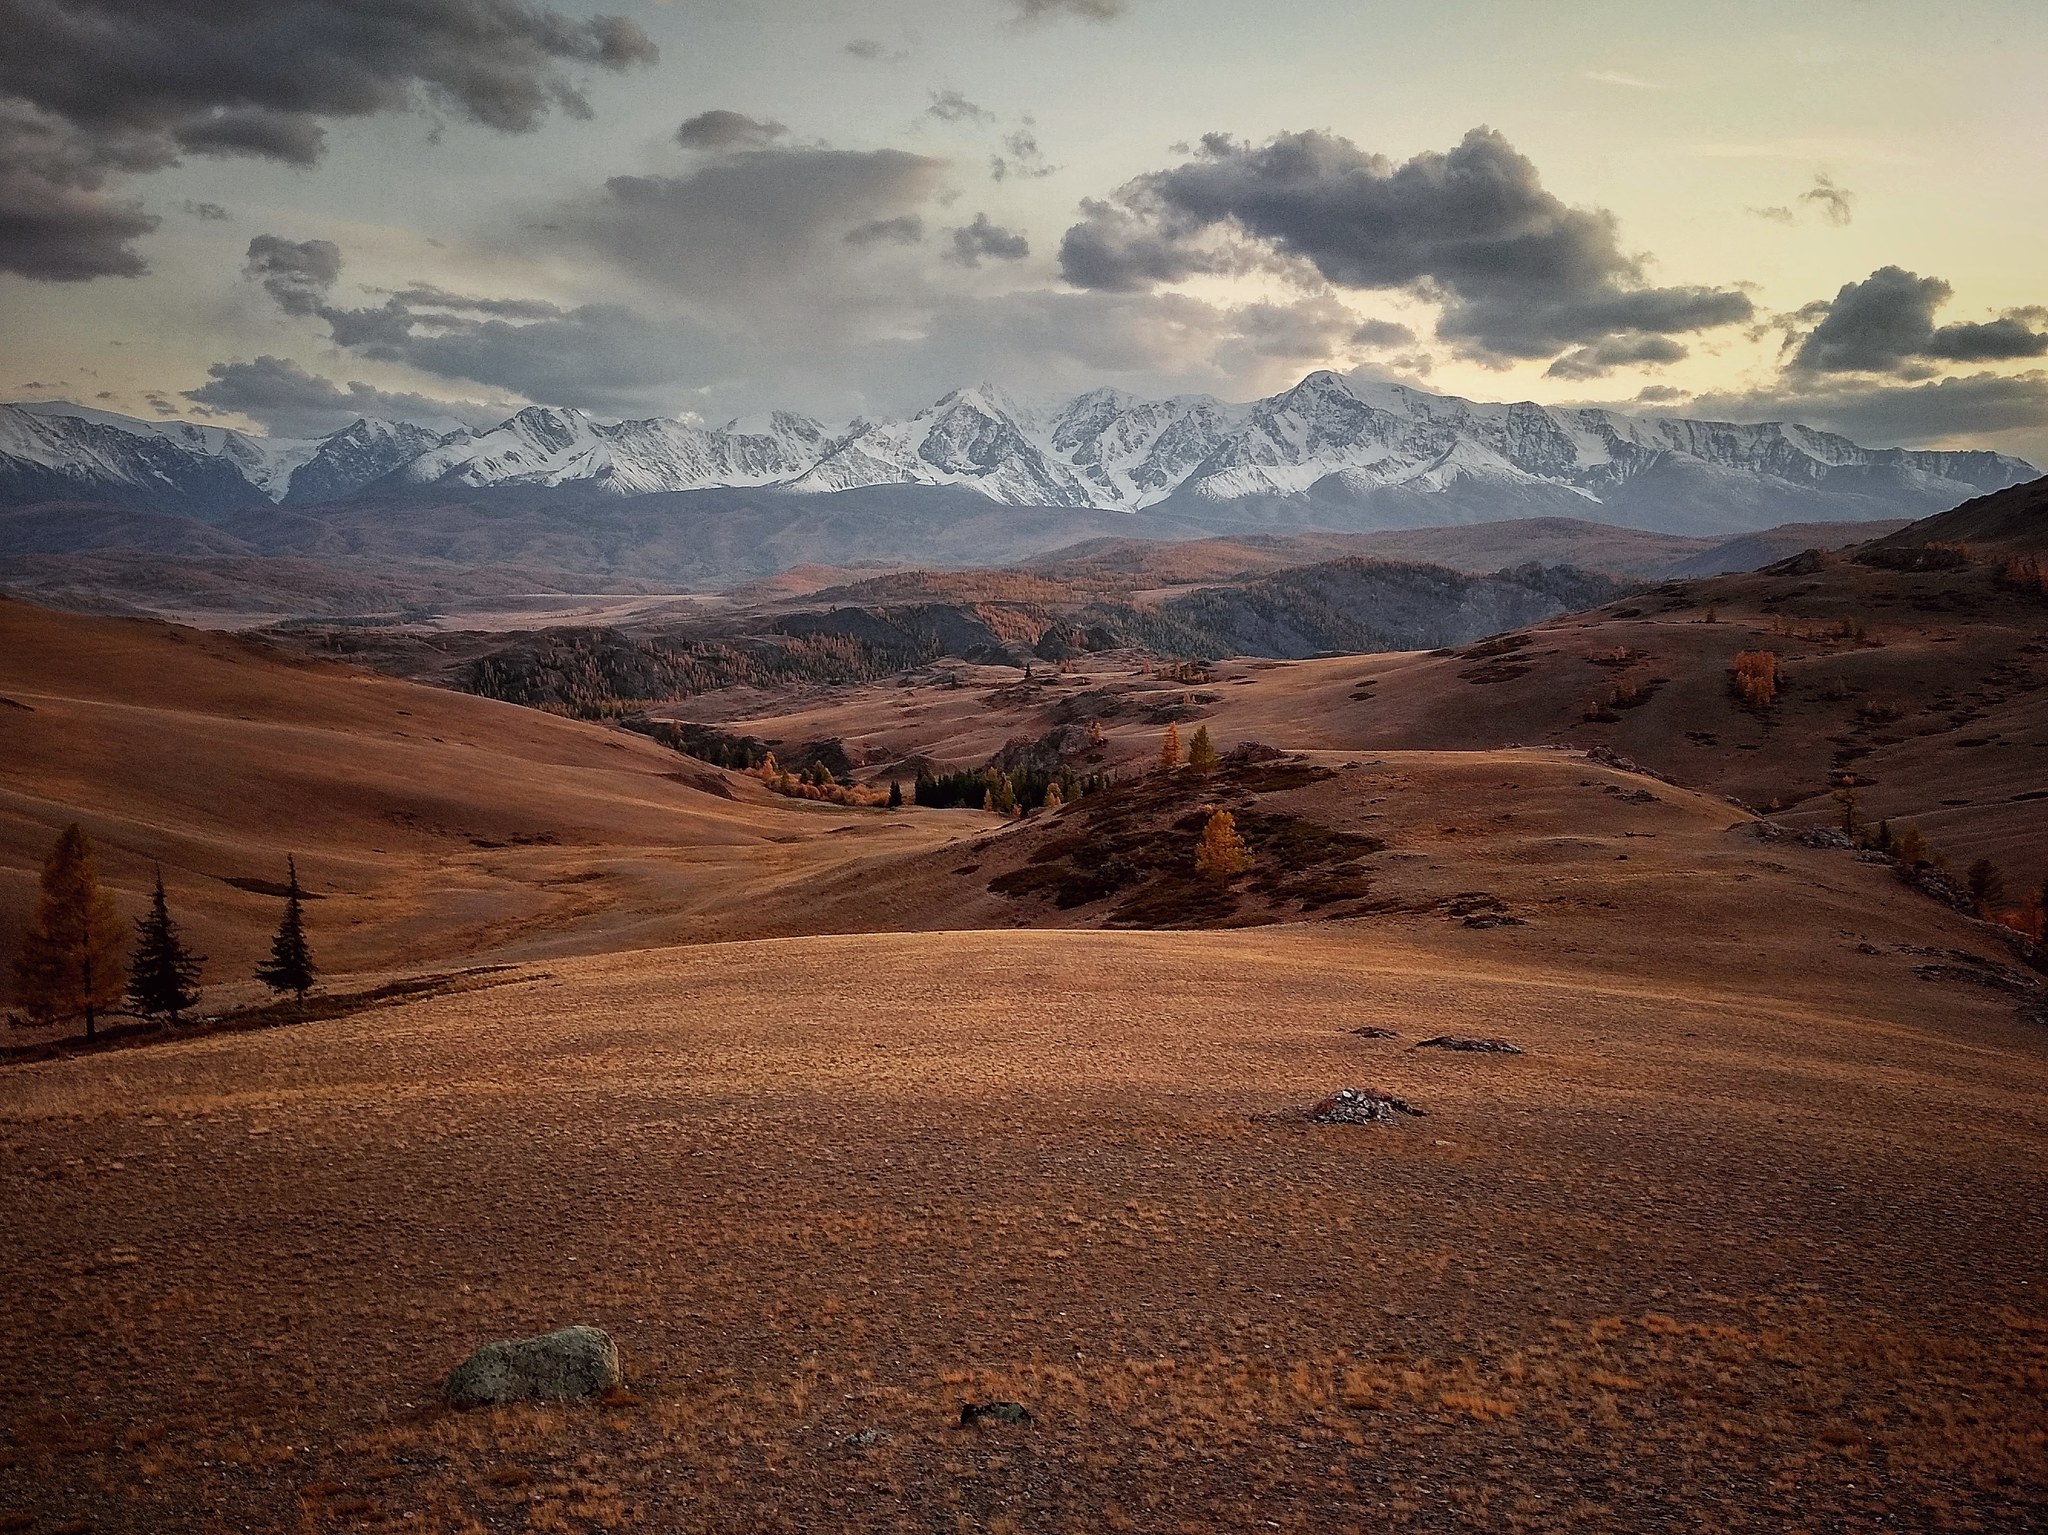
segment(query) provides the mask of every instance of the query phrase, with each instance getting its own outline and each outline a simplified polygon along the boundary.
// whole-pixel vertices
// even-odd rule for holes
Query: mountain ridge
[[[794,497],[917,487],[963,489],[994,505],[1101,512],[1155,511],[1199,527],[1310,527],[1356,531],[1560,515],[1675,533],[1739,533],[1786,523],[1924,515],[2034,477],[2033,465],[1989,450],[1867,449],[1839,435],[1783,421],[1750,424],[1628,415],[1600,408],[1484,403],[1320,371],[1268,399],[1235,405],[1197,394],[1150,400],[1105,387],[1044,405],[1023,405],[989,383],[955,390],[903,419],[862,417],[839,429],[788,411],[719,426],[662,418],[605,423],[568,407],[529,405],[492,428],[437,433],[416,424],[362,418],[321,439],[266,439],[207,424],[141,421],[59,402],[0,406],[0,503],[100,497],[221,521],[269,506],[304,506],[367,494],[574,488],[616,498],[706,490],[766,490]]]

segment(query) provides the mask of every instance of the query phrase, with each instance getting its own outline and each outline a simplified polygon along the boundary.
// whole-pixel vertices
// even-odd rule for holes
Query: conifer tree
[[[1988,857],[1980,857],[1969,868],[1966,875],[1967,886],[1977,912],[1981,915],[1987,914],[2004,898],[2005,888],[2002,874]]]
[[[889,786],[887,805],[889,809],[897,809],[902,808],[904,801],[904,794],[900,779],[892,779]]]
[[[98,885],[88,836],[77,822],[66,826],[43,866],[37,907],[15,965],[17,994],[24,1013],[32,1022],[51,1025],[82,1017],[88,1042],[95,1038],[97,1018],[117,1005],[122,997],[121,953],[126,935],[113,899]]]
[[[1049,812],[1055,812],[1064,807],[1064,797],[1060,782],[1056,779],[1048,783],[1042,803],[1043,808]]]
[[[257,967],[256,977],[275,992],[294,992],[301,1005],[313,983],[316,973],[304,931],[302,906],[303,892],[296,875],[295,858],[288,858],[288,881],[285,912],[278,931],[273,939],[270,959]]]
[[[1181,744],[1177,725],[1169,723],[1162,736],[1158,757],[1158,768],[1164,772],[1171,772],[1179,767],[1181,760]]]
[[[131,962],[127,996],[132,1010],[146,1017],[175,1025],[183,1020],[181,1015],[199,1001],[194,988],[204,960],[185,945],[168,911],[161,870],[157,869],[149,915],[137,920],[139,940]]]
[[[1214,772],[1220,765],[1220,759],[1205,725],[1198,727],[1190,743],[1188,753],[1188,766],[1195,772],[1206,775]]]
[[[1206,823],[1194,857],[1197,874],[1222,886],[1250,865],[1245,841],[1235,828],[1234,818],[1228,810],[1213,811]]]

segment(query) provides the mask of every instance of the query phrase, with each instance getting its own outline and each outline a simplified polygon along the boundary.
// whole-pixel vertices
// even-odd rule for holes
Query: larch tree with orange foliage
[[[1759,709],[1771,707],[1777,700],[1781,679],[1778,656],[1773,651],[1742,651],[1735,657],[1731,669],[1731,680],[1736,693],[1751,707]]]
[[[113,901],[98,883],[88,835],[74,822],[61,833],[42,869],[37,907],[15,965],[16,991],[23,1012],[32,1023],[47,1025],[83,1019],[87,1041],[95,1038],[97,1017],[119,1006],[127,981],[123,963],[128,934]]]
[[[1178,768],[1181,762],[1181,744],[1177,725],[1169,723],[1162,736],[1157,763],[1159,770],[1163,772],[1170,772]]]
[[[1209,815],[1196,850],[1195,865],[1197,874],[1221,886],[1249,868],[1249,855],[1245,841],[1236,828],[1233,814],[1220,808]]]

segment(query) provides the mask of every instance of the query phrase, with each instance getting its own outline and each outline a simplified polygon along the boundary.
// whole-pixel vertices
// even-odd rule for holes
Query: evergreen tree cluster
[[[1110,781],[1106,773],[1078,775],[1064,768],[1055,772],[1023,767],[1006,772],[992,767],[939,774],[926,770],[919,773],[912,789],[912,803],[922,808],[961,808],[986,809],[1005,814],[1034,811],[1047,805],[1049,795],[1057,791],[1057,804],[1070,804],[1077,799],[1107,787]]]
[[[42,869],[37,905],[13,968],[17,994],[24,1020],[42,1028],[82,1020],[87,1041],[95,1040],[100,1019],[122,1010],[165,1026],[179,1024],[200,999],[196,988],[206,960],[188,946],[171,914],[160,868],[157,872],[147,913],[136,921],[133,947],[111,895],[99,884],[90,839],[75,822],[61,833]],[[269,958],[255,974],[275,991],[294,993],[302,1003],[317,975],[303,925],[303,892],[290,859],[285,912]]]

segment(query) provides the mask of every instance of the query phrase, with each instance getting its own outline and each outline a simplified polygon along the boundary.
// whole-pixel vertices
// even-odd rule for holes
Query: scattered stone
[[[1464,917],[1463,924],[1466,928],[1484,929],[1508,926],[1526,925],[1525,919],[1505,914],[1481,914]]]
[[[1375,1026],[1360,1026],[1349,1031],[1354,1035],[1359,1037],[1379,1039],[1393,1039],[1399,1037],[1398,1032],[1391,1029]]]
[[[1309,1117],[1313,1122],[1331,1124],[1371,1124],[1393,1122],[1397,1115],[1424,1116],[1425,1112],[1402,1098],[1368,1089],[1341,1089],[1321,1100],[1311,1109]]]
[[[1855,847],[1854,841],[1847,833],[1833,827],[1818,827],[1806,831],[1798,838],[1805,846],[1833,850],[1849,850]]]
[[[564,1400],[592,1396],[623,1383],[618,1347],[604,1331],[591,1326],[571,1326],[535,1338],[487,1343],[447,1376],[441,1394],[451,1407],[468,1408],[522,1400]]]
[[[1524,1053],[1519,1047],[1501,1039],[1465,1036],[1448,1035],[1434,1037],[1420,1042],[1412,1048],[1435,1048],[1453,1051],[1510,1054],[1518,1055]]]
[[[1020,1403],[1005,1401],[996,1401],[982,1404],[963,1403],[959,1420],[959,1427],[975,1427],[986,1420],[1019,1426],[1029,1426],[1035,1422],[1033,1414]]]
[[[1925,963],[1914,966],[1916,975],[1922,980],[1931,982],[1950,981],[1973,983],[2019,996],[2032,996],[2040,990],[2039,985],[2030,979],[1999,967],[1991,966],[1973,956],[1966,956],[1971,963],[1960,965]]]
[[[868,1428],[844,1436],[844,1443],[848,1448],[856,1450],[865,1450],[874,1448],[889,1441],[890,1436],[884,1431],[876,1428]]]

